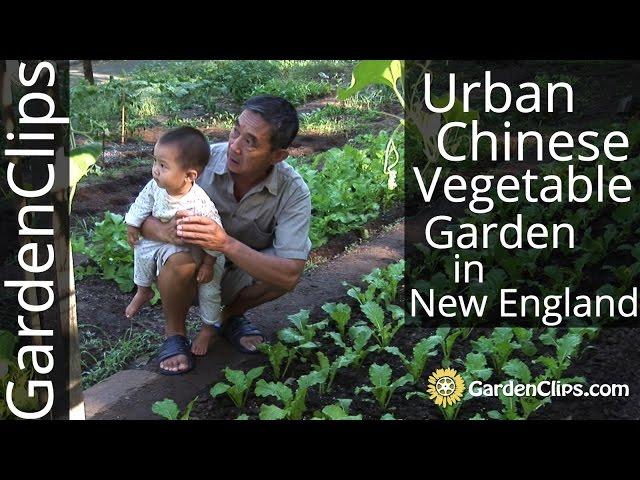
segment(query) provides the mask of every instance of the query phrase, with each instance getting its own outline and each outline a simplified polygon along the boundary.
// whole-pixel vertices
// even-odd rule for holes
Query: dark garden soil
[[[150,173],[150,167],[137,167],[121,178],[77,189],[73,200],[72,217],[76,217],[76,221],[83,217],[91,215],[98,215],[102,217],[103,212],[110,211],[114,213],[124,214],[128,209],[142,189],[151,178]]]
[[[629,397],[555,397],[551,404],[534,413],[530,418],[535,419],[601,419],[640,420],[640,347],[640,328],[604,328],[594,342],[589,345],[565,373],[566,377],[582,376],[586,378],[589,385],[600,384],[627,384],[629,389]]]

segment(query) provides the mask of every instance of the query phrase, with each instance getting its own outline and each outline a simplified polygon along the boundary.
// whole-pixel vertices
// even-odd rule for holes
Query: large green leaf
[[[344,410],[342,406],[338,404],[332,404],[334,405],[329,405],[323,408],[322,412],[328,419],[333,420],[339,420],[343,419],[348,416],[348,413]]]
[[[557,354],[558,358],[562,360],[573,355],[582,341],[582,336],[570,333],[557,340]]]
[[[352,400],[348,400],[348,403],[345,403],[344,400],[338,400],[338,403],[326,406],[322,409],[322,412],[328,420],[362,420],[362,415],[360,414],[353,416],[349,416],[348,411],[348,406]]]
[[[335,369],[340,369],[348,366],[352,364],[356,358],[356,355],[352,352],[348,352],[339,357],[334,361]]]
[[[97,159],[102,152],[102,146],[97,143],[91,143],[72,149],[70,153],[70,163],[69,180],[70,186],[75,186],[80,180],[86,174],[90,167],[96,163]]]
[[[161,401],[155,402],[152,406],[152,412],[166,419],[171,420],[177,420],[179,415],[179,409],[177,405],[174,400],[168,398]]]
[[[293,400],[289,406],[289,419],[294,420],[301,420],[304,413],[306,409],[306,404],[305,402],[307,394],[307,387],[299,387],[296,392],[295,396]]]
[[[244,386],[246,383],[246,377],[243,371],[239,370],[233,370],[227,367],[224,370],[226,379],[233,385],[240,385]]]
[[[423,339],[415,345],[412,352],[414,361],[418,360],[421,362],[427,359],[428,356],[432,356],[432,351],[439,343],[439,339],[432,337],[423,338]]]
[[[340,303],[327,303],[322,306],[322,308],[325,312],[329,313],[331,317],[335,320],[347,321],[350,317],[351,309],[348,304]]]
[[[336,332],[327,332],[324,337],[328,337],[332,339],[336,345],[344,349],[348,348],[347,347],[342,338],[340,334]]]
[[[305,339],[305,337],[292,328],[288,327],[278,331],[278,338],[283,342],[289,344],[293,344],[303,342]]]
[[[316,371],[312,371],[312,372],[306,375],[301,376],[297,381],[299,389],[305,388],[306,389],[310,388],[311,386],[318,385],[323,383],[325,379],[321,372]]]
[[[483,380],[487,380],[492,374],[492,369],[486,367],[486,356],[482,353],[468,353],[466,357],[465,366],[465,372],[474,378],[479,378]]]
[[[289,315],[288,318],[302,333],[304,331],[309,319],[309,310],[302,309],[297,314]]]
[[[386,347],[383,349],[387,352],[397,356],[404,362],[408,362],[408,360],[404,354],[400,351],[398,347],[392,346],[390,347]]]
[[[408,383],[413,382],[414,378],[413,375],[409,374],[405,374],[405,375],[397,379],[391,384],[390,388],[392,393],[398,388],[407,384]]]
[[[102,152],[102,146],[96,143],[93,143],[72,149],[70,153],[69,163],[69,184],[71,188],[69,203],[71,205],[77,184],[81,179],[96,162],[99,156]]]
[[[479,120],[479,112],[474,110],[464,111],[463,103],[459,99],[454,99],[454,104],[452,108],[443,114],[444,119],[446,123],[457,121],[469,124],[474,120]],[[432,103],[434,107],[443,108],[449,103],[450,95],[444,95],[441,97],[432,97]]]
[[[344,334],[345,327],[350,318],[351,312],[351,308],[347,305],[343,303],[335,304],[337,303],[327,303],[322,306],[322,309],[329,314],[336,323],[341,334]]]
[[[259,366],[261,367],[256,367],[250,370],[249,371],[246,375],[246,380],[247,378],[248,383],[251,383],[260,376],[263,372],[265,367],[263,366]]]
[[[502,370],[508,375],[518,380],[522,383],[526,384],[530,383],[531,379],[531,373],[529,369],[526,364],[519,359],[515,358],[510,360],[503,366]]]
[[[318,365],[315,366],[317,371],[324,373],[327,372],[330,368],[330,364],[329,360],[326,355],[322,352],[318,352],[316,353],[318,360]]]
[[[353,341],[353,347],[356,351],[360,351],[366,346],[370,339],[373,333],[369,327],[365,326],[354,326],[349,329],[349,334]]]
[[[185,409],[184,413],[180,416],[180,420],[189,420],[190,415],[193,407],[195,403],[198,399],[197,395],[195,398],[191,400]]]
[[[383,329],[384,323],[384,312],[382,308],[376,303],[371,301],[362,305],[361,308],[362,311],[365,315],[379,331]]]
[[[291,389],[282,383],[267,382],[263,379],[261,379],[256,383],[255,392],[256,396],[264,397],[269,396],[273,396],[275,397],[286,405],[290,403],[293,397]]]
[[[220,382],[213,386],[210,391],[211,396],[215,398],[216,397],[227,392],[228,391],[230,387],[228,384]]]
[[[274,371],[275,378],[280,379],[282,362],[289,356],[289,349],[284,345],[280,341],[275,344],[271,345],[266,343],[262,343],[259,347],[260,351],[267,354],[270,362]]]
[[[274,405],[270,405],[262,404],[260,408],[259,417],[260,420],[281,420],[287,417],[287,411]]]
[[[371,384],[377,387],[385,387],[389,385],[392,373],[391,367],[388,364],[380,365],[373,363],[369,369],[369,373]]]
[[[39,404],[37,393],[30,397],[28,394],[28,389],[26,381],[18,380],[15,384],[12,393],[12,399],[16,407],[20,410],[26,412],[32,412],[38,410]]]
[[[338,99],[343,100],[355,94],[370,85],[374,84],[385,85],[391,88],[400,96],[397,86],[398,80],[402,78],[403,70],[403,62],[399,60],[365,60],[358,63],[353,70],[351,85],[346,89],[339,89],[338,94]]]

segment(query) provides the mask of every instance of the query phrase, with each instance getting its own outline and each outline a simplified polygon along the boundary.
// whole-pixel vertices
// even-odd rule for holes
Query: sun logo
[[[437,405],[442,407],[446,407],[460,401],[465,387],[464,382],[462,378],[455,369],[449,368],[445,369],[437,369],[433,374],[428,377],[428,383],[427,392]]]

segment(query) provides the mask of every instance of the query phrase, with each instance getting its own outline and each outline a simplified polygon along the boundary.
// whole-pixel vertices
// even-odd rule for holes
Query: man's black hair
[[[210,153],[210,146],[204,134],[199,130],[189,126],[183,126],[168,131],[159,138],[158,143],[163,145],[172,144],[177,146],[179,151],[178,160],[184,169],[195,168],[200,174],[209,161]]]
[[[298,133],[299,123],[297,112],[291,103],[285,99],[277,96],[264,95],[251,98],[244,104],[243,108],[260,114],[265,121],[271,126],[271,144],[272,150],[288,148]]]

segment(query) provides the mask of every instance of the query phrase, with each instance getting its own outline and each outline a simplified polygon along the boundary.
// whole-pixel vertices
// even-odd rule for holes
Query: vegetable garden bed
[[[384,349],[380,344],[384,331],[391,332],[397,324],[392,319],[393,314],[387,309],[381,324],[372,304],[385,306],[383,290],[369,286],[369,295],[350,290],[337,309],[335,302],[323,308],[323,312],[310,315],[304,310],[290,317],[292,326],[279,331],[280,345],[271,344],[270,364],[250,370],[257,376],[239,396],[247,402],[240,407],[226,392],[224,384],[232,386],[245,380],[237,371],[224,372],[227,378],[199,396],[190,413],[193,419],[270,419],[281,418],[304,419],[411,419],[415,420],[452,419],[588,419],[601,418],[640,419],[640,354],[634,344],[640,337],[637,329],[547,328],[529,329],[521,328],[429,329],[418,326],[401,326]],[[552,399],[528,398],[513,401],[505,397],[472,397],[466,393],[461,403],[442,409],[426,396],[430,376],[437,368],[456,368],[467,384],[477,379],[499,383],[512,379],[523,382],[559,379],[589,383],[628,383],[631,393],[630,397],[602,397],[598,398],[558,397]],[[347,320],[343,328],[334,319]],[[283,359],[278,364],[276,350]],[[294,355],[287,369],[289,355]],[[306,396],[300,393],[307,386]],[[374,279],[373,284],[385,284]]]

